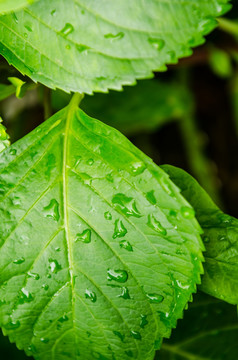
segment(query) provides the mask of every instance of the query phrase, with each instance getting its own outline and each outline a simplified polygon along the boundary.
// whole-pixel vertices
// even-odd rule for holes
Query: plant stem
[[[233,21],[225,18],[220,18],[218,19],[219,27],[220,29],[234,36],[238,37],[238,22]]]
[[[70,101],[69,106],[73,108],[75,108],[79,106],[84,97],[84,94],[80,93],[74,93]]]
[[[45,120],[46,120],[51,117],[52,113],[51,102],[51,89],[44,87],[43,96],[44,115]]]

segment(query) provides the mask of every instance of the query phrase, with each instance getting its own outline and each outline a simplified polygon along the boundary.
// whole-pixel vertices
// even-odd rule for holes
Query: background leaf
[[[174,182],[181,190],[184,197],[189,201],[196,211],[196,217],[204,232],[203,236],[203,240],[206,248],[204,268],[205,272],[202,278],[202,283],[200,287],[203,291],[218,298],[226,301],[232,304],[238,304],[238,226],[238,220],[233,217],[223,213],[213,202],[206,192],[200,186],[196,180],[183,170],[167,165],[161,166],[169,175]]]
[[[2,221],[1,232],[0,274],[1,323],[3,330],[17,346],[38,359],[105,359],[153,359],[155,348],[159,348],[162,336],[168,337],[178,318],[182,316],[185,307],[200,280],[202,253],[202,245],[199,235],[200,229],[194,217],[194,211],[183,198],[167,175],[117,131],[89,117],[75,107],[74,98],[70,106],[58,113],[34,131],[2,153],[0,157],[1,200],[0,207]],[[12,211],[8,211],[10,203],[14,204]]]
[[[0,12],[3,13],[12,11],[28,6],[38,0],[0,0]]]
[[[176,63],[179,58],[191,55],[191,48],[204,42],[204,36],[216,27],[216,17],[231,9],[228,0],[218,0],[206,1],[198,0],[187,3],[185,12],[183,2],[152,0],[149,5],[144,2],[120,0],[116,2],[112,0],[104,0],[99,2],[95,0],[43,0],[19,12],[0,17],[0,53],[12,64],[23,73],[51,88],[59,88],[66,91],[89,93],[95,91],[106,92],[109,88],[119,90],[122,85],[134,84],[136,79],[153,77],[152,71],[166,71],[166,64]]]

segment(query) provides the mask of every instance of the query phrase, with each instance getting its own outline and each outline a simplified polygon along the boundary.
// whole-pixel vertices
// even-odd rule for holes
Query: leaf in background
[[[4,100],[5,99],[14,94],[16,90],[15,87],[16,86],[10,85],[0,84],[0,101]]]
[[[183,320],[178,322],[178,326],[173,332],[171,339],[163,344],[161,351],[159,351],[155,360],[183,360],[187,359],[192,360],[237,360],[238,356],[238,345],[237,341],[238,333],[237,312],[235,307],[203,294],[196,295],[193,303],[189,305],[189,309],[185,312]]]
[[[75,105],[77,95],[68,107],[55,115],[27,136],[4,151],[0,157],[0,207],[2,223],[0,233],[1,244],[0,259],[0,292],[1,306],[0,321],[4,332],[21,349],[41,360],[94,359],[153,359],[155,348],[159,348],[162,337],[168,337],[178,318],[181,318],[185,307],[200,280],[203,245],[199,236],[200,228],[194,217],[194,212],[165,173],[117,131],[89,117]],[[9,212],[9,204],[15,207]]]
[[[238,220],[224,213],[216,206],[208,195],[198,183],[195,179],[183,170],[169,165],[163,165],[162,169],[167,172],[171,179],[181,190],[183,195],[195,209],[197,219],[204,232],[203,237],[204,244],[206,248],[204,269],[205,273],[202,278],[201,290],[209,294],[232,304],[238,304]]]
[[[135,0],[100,0],[42,0],[28,8],[13,14],[0,17],[0,53],[12,64],[23,73],[51,88],[59,88],[63,90],[90,94],[94,91],[106,92],[109,88],[119,90],[123,85],[134,84],[136,79],[149,78],[153,76],[152,71],[166,71],[166,64],[177,63],[179,58],[191,55],[191,48],[204,42],[204,36],[214,29],[217,24],[215,18],[230,9],[229,0],[217,0],[207,1],[199,0],[187,2],[185,11],[183,2],[170,0],[151,0],[149,6],[147,2],[139,2]]]
[[[2,119],[0,116],[0,152],[2,152],[4,150],[10,145],[9,136],[6,131],[6,130],[5,126],[2,125]],[[1,184],[0,187],[1,189]]]
[[[30,5],[36,1],[38,0],[0,0],[0,13],[4,13],[17,10],[18,9],[25,7]]]

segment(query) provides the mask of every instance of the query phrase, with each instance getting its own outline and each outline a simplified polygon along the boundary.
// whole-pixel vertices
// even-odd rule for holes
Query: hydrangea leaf
[[[204,232],[203,237],[204,244],[206,249],[204,269],[205,273],[202,278],[201,290],[211,295],[235,305],[238,305],[238,221],[237,219],[222,212],[214,203],[209,196],[193,177],[181,169],[166,165],[162,167],[169,175],[174,182],[181,190],[183,195],[195,209],[197,218]]]
[[[200,281],[203,259],[199,225],[194,217],[194,211],[165,173],[115,129],[89,117],[76,106],[77,95],[68,107],[59,112],[31,133],[2,152],[0,156],[0,214],[2,219],[0,233],[1,246],[0,257],[0,296],[1,304],[0,321],[4,334],[22,350],[40,360],[96,359],[125,360],[131,358],[141,360],[153,359],[155,348],[159,348],[163,337],[168,337],[178,318],[182,317],[184,309]],[[14,204],[9,213],[9,204]]]
[[[94,91],[105,92],[109,89],[119,90],[123,85],[134,84],[136,79],[153,77],[152,71],[166,71],[166,64],[176,63],[179,58],[191,55],[191,48],[204,43],[204,36],[217,26],[215,18],[230,9],[229,0],[213,0],[209,1],[193,0],[188,2],[168,0],[151,0],[149,4],[145,1],[127,0],[61,0],[41,0],[31,6],[16,13],[0,17],[0,53],[21,72],[29,76],[34,80],[52,88],[59,88],[63,90],[90,94]]]
[[[2,152],[4,150],[10,145],[9,136],[6,131],[6,129],[4,125],[2,123],[2,119],[0,116],[0,152]]]
[[[0,13],[4,13],[14,11],[24,7],[26,7],[30,5],[37,0],[0,0]]]

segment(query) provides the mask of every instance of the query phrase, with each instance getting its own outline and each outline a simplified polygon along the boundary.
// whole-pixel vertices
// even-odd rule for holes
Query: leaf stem
[[[77,108],[80,104],[84,97],[84,94],[82,93],[74,93],[70,101],[69,106],[71,108]]]
[[[229,19],[224,18],[220,18],[218,19],[219,27],[220,29],[234,36],[238,37],[238,22],[233,21]]]

